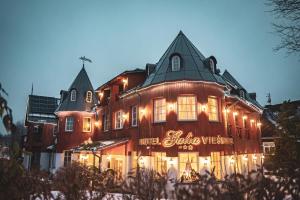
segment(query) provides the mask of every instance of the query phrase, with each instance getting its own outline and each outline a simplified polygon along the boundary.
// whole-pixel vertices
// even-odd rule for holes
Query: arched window
[[[177,55],[176,55],[172,57],[172,71],[179,71],[180,69],[180,57]]]
[[[76,90],[72,89],[74,90],[71,90],[71,95],[70,100],[72,101],[76,101]]]
[[[210,61],[210,68],[213,74],[214,72],[215,74],[215,64],[213,59],[208,60]]]
[[[92,101],[92,92],[91,91],[87,91],[86,96],[86,102],[91,103]]]

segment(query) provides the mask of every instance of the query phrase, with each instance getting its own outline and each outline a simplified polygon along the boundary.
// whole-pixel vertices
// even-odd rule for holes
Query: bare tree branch
[[[296,53],[300,53],[300,0],[267,0],[266,5],[272,9],[268,11],[271,12],[277,20],[281,21],[277,23],[273,23],[274,30],[279,36],[281,40],[279,45],[274,48],[275,51],[278,51],[282,49],[286,49],[288,54]]]

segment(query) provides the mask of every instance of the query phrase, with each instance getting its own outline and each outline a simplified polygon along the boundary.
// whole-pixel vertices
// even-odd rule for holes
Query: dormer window
[[[180,69],[180,57],[178,55],[174,55],[171,60],[172,62],[172,71],[179,71]]]
[[[244,90],[240,90],[240,97],[244,99],[245,99],[245,94]]]
[[[71,90],[71,95],[70,100],[72,101],[76,101],[76,90],[72,89],[74,90]]]
[[[92,101],[92,92],[91,91],[87,91],[86,96],[86,102],[91,103]]]
[[[215,64],[213,60],[213,59],[208,60],[210,61],[210,68],[212,73],[215,73]]]

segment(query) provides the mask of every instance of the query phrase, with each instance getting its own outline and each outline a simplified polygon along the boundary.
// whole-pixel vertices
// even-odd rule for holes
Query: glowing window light
[[[94,123],[95,127],[99,127],[100,125],[99,121],[95,121]]]
[[[128,120],[129,116],[129,114],[127,113],[123,113],[122,117],[124,121]]]
[[[111,155],[108,155],[107,158],[108,161],[111,161],[111,157],[112,159]]]
[[[243,117],[243,120],[246,120],[248,118],[245,114]]]
[[[261,127],[262,123],[260,122],[258,122],[257,125],[259,127]]]
[[[127,78],[123,78],[122,81],[124,85],[128,85],[128,79]]]
[[[254,154],[252,157],[252,158],[255,162],[257,160],[257,156]]]
[[[104,93],[103,92],[99,92],[99,94],[98,94],[101,100],[102,96],[103,98]]]
[[[233,116],[237,116],[238,114],[238,112],[233,112]]]

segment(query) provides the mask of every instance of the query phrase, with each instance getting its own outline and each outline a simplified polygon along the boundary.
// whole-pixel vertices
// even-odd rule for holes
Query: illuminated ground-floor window
[[[116,173],[117,180],[118,179],[122,179],[123,171],[123,160],[119,158],[112,158],[111,161],[111,169],[113,169]]]
[[[221,177],[221,159],[220,152],[211,152],[211,170],[215,169],[214,170],[214,173],[216,177],[216,178],[220,179]]]
[[[154,154],[153,152],[154,162],[154,170],[160,174],[166,174],[167,172],[167,162],[166,153],[162,152],[155,152]]]
[[[195,175],[194,172],[198,172],[198,153],[194,152],[189,152],[191,153],[179,153],[179,174],[182,179],[185,180],[193,179],[194,178],[193,176]]]

